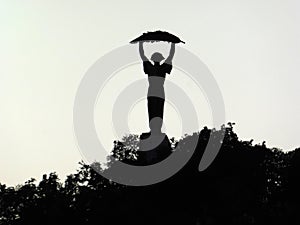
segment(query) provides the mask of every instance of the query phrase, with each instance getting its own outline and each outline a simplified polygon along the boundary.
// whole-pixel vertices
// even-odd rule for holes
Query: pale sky
[[[161,29],[174,33],[186,41],[185,48],[197,55],[207,66],[213,74],[222,92],[226,109],[226,120],[236,123],[235,130],[240,138],[244,140],[254,139],[255,144],[265,140],[268,147],[276,147],[286,150],[292,150],[300,146],[299,134],[300,130],[299,78],[300,66],[300,32],[299,28],[300,18],[300,2],[296,0],[281,1],[277,0],[223,0],[149,1],[122,1],[70,0],[32,1],[1,0],[0,11],[0,143],[0,182],[12,185],[23,183],[31,177],[40,179],[42,174],[56,171],[63,180],[66,175],[75,171],[81,158],[74,135],[72,120],[74,98],[78,86],[87,69],[98,59],[109,51],[125,44],[145,31]],[[143,105],[137,103],[129,117],[130,122],[143,111]],[[201,124],[210,126],[209,109],[201,109],[203,116]],[[165,129],[175,134],[179,123]],[[180,76],[178,72],[172,80],[180,86]],[[169,104],[168,113],[176,118],[176,112]],[[132,123],[132,131],[142,130],[146,127],[137,128],[137,123]],[[135,71],[142,73],[142,69],[136,66]]]

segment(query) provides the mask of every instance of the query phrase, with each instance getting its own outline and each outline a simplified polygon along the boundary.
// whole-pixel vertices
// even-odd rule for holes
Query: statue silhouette
[[[145,161],[147,165],[160,161],[169,156],[172,152],[171,144],[166,134],[161,131],[163,122],[165,98],[164,85],[166,74],[170,74],[172,70],[172,62],[175,52],[175,44],[184,43],[180,38],[168,32],[159,30],[155,31],[151,31],[144,33],[130,42],[132,44],[139,43],[139,52],[140,56],[143,61],[143,70],[148,76],[149,88],[148,86],[147,103],[149,124],[150,132],[140,134],[139,153],[138,153],[140,161]],[[162,41],[171,43],[170,51],[169,55],[166,59],[161,53],[157,52],[153,53],[150,60],[144,55],[144,42],[156,42]]]
[[[139,41],[139,51],[141,58],[143,61],[143,67],[144,71],[148,76],[148,80],[149,84],[147,98],[148,112],[149,124],[150,132],[156,134],[162,133],[161,132],[162,125],[163,121],[164,105],[165,100],[164,85],[166,74],[170,74],[172,69],[172,60],[174,56],[175,52],[175,43],[171,43],[170,53],[166,60],[162,64],[161,62],[165,59],[161,53],[157,52],[153,53],[151,57],[153,64],[151,62],[144,54],[143,41]]]

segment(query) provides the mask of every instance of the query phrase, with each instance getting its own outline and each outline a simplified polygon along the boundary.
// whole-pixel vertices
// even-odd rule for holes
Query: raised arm
[[[172,64],[172,60],[174,56],[175,52],[175,43],[171,43],[171,45],[170,52],[168,58],[164,61],[168,64]]]
[[[144,53],[143,42],[139,42],[139,52],[142,60],[145,61],[149,61],[149,60],[145,55]]]

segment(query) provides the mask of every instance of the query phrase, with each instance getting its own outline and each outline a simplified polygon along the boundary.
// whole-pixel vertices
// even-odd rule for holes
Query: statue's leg
[[[157,133],[161,133],[161,131],[163,120],[164,104],[164,100],[163,98],[155,97],[149,97],[147,98],[148,102],[148,111],[149,125],[151,132]]]

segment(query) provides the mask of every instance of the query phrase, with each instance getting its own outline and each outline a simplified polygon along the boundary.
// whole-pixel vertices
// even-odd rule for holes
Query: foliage
[[[132,187],[117,184],[106,179],[95,172],[92,167],[80,161],[77,172],[68,176],[64,182],[60,181],[56,173],[52,173],[43,176],[42,180],[38,183],[32,178],[23,184],[16,187],[9,187],[0,183],[0,225],[9,224],[15,225],[28,224],[116,224],[196,224],[200,225],[213,224],[299,224],[299,208],[300,148],[287,153],[275,148],[271,149],[266,147],[265,143],[253,145],[252,141],[241,141],[233,129],[233,123],[229,123],[225,128],[225,138],[221,149],[215,160],[209,168],[202,172],[198,172],[198,166],[210,135],[219,135],[216,130],[205,127],[200,132],[185,136],[180,140],[171,139],[172,150],[178,145],[183,148],[195,135],[199,136],[197,148],[193,156],[185,167],[175,175],[166,181],[153,185],[142,187]],[[121,141],[116,141],[112,155],[119,160],[124,160],[128,163],[139,160],[137,153],[139,139],[134,135],[128,135]],[[94,163],[93,167],[97,166],[101,168],[100,164]],[[108,169],[114,165],[112,161]]]

